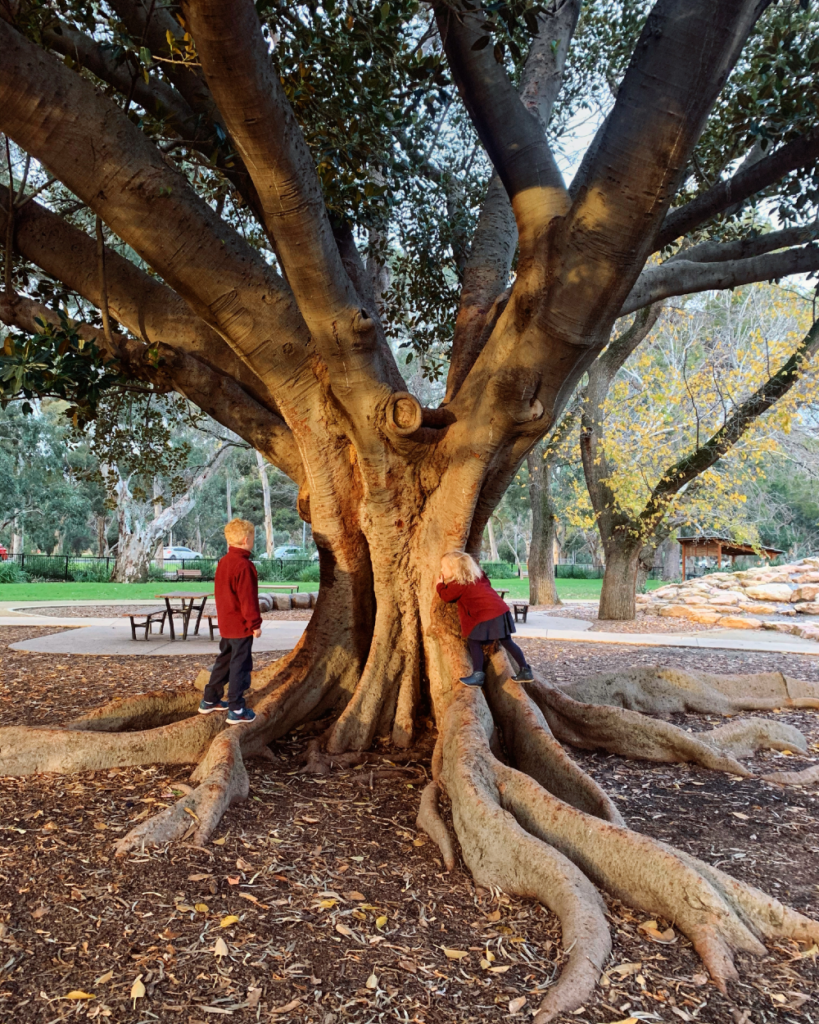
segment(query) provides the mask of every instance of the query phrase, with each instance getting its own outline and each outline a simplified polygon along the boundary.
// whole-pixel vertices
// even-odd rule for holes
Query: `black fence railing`
[[[29,576],[51,581],[65,581],[102,582],[110,579],[116,565],[116,558],[66,555],[47,555],[30,553],[7,554],[3,562],[17,565],[21,571]]]

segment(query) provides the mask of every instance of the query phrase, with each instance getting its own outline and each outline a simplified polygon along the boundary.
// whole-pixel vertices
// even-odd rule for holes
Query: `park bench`
[[[529,603],[528,599],[514,599],[507,602],[511,607],[513,611],[515,622],[522,621],[526,623],[527,619]]]
[[[175,580],[196,579],[202,579],[202,570],[198,569],[177,569],[175,575]]]
[[[137,641],[136,631],[138,627],[145,630],[144,638],[147,642],[150,633],[153,632],[153,624],[159,623],[160,627],[159,632],[164,635],[164,629],[165,621],[168,615],[168,609],[164,607],[160,608],[142,609],[136,612],[127,613],[123,613],[121,617],[126,617],[130,619],[132,634],[132,640]]]

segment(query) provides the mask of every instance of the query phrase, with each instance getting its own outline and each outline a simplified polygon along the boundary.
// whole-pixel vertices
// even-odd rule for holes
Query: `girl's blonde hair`
[[[482,575],[482,571],[476,561],[466,552],[462,550],[456,550],[446,553],[442,558],[442,563],[446,564],[452,573],[452,578],[457,582],[464,585],[476,582]]]

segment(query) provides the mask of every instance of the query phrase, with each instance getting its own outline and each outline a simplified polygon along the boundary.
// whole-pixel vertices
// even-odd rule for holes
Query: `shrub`
[[[82,563],[69,566],[69,577],[75,582],[109,582],[111,577],[113,567],[104,562],[82,564]]]
[[[0,561],[0,584],[5,583],[22,583],[29,582],[29,574],[22,569],[15,561]]]
[[[300,582],[320,582],[320,569],[318,563],[314,563],[301,570],[295,578]]]
[[[584,579],[602,579],[604,572],[604,568],[591,565],[573,564],[557,564],[555,567],[555,578]]]
[[[485,562],[481,563],[481,567],[488,577],[496,579],[510,579],[518,576],[517,570],[511,563],[500,561],[502,562]]]

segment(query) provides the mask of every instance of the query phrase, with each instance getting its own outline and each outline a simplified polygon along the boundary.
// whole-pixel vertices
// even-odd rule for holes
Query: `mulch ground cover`
[[[428,773],[428,735],[416,762],[380,763],[322,777],[303,775],[300,760],[309,727],[275,745],[276,763],[250,762],[251,799],[231,809],[205,850],[179,845],[114,861],[111,844],[137,821],[175,800],[190,771],[183,766],[159,766],[0,781],[0,1017],[23,1024],[95,1019],[132,1024],[155,1022],[273,1021],[336,1024],[526,1021],[563,964],[558,922],[538,904],[476,888],[463,866],[445,874],[436,848],[415,827],[418,797]],[[804,912],[819,916],[819,794],[809,789],[790,790],[684,766],[638,763],[607,755],[577,752],[576,757],[616,799],[628,823],[764,888]],[[740,979],[726,999],[711,984],[689,942],[667,921],[647,922],[647,916],[607,899],[614,950],[596,997],[562,1022],[694,1021],[700,1024],[817,1023],[818,953],[789,942],[772,943],[765,958],[737,957]],[[0,675],[7,724],[60,722],[113,697],[188,682],[209,658],[84,658],[15,652],[1,646]],[[534,667],[561,682],[616,666],[658,662],[719,673],[779,668],[792,675],[819,680],[819,660],[801,656],[635,648],[601,651],[600,646],[523,640]],[[805,767],[810,759],[767,753],[750,761],[755,770]],[[800,727],[819,750],[819,714],[789,711],[777,716]],[[53,630],[1,628],[1,645]],[[718,721],[687,715],[684,728],[706,729]],[[652,936],[672,928],[671,942],[659,942]]]

